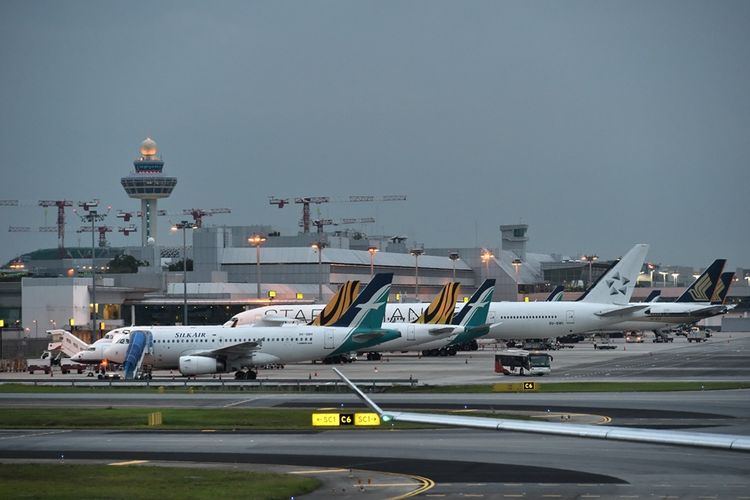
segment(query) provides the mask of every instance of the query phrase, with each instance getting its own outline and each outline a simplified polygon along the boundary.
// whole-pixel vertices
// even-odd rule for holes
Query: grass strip
[[[84,499],[105,498],[111,500],[142,498],[158,498],[162,500],[175,500],[215,498],[218,492],[224,498],[286,499],[312,492],[321,485],[316,478],[284,474],[226,470],[215,468],[189,468],[175,467],[84,465],[76,464],[1,464],[0,469],[0,499]]]
[[[553,393],[566,392],[656,392],[749,389],[750,382],[724,381],[686,381],[608,382],[548,382],[542,377],[498,377],[497,384],[503,384],[526,381],[535,381],[540,387],[537,392]],[[38,386],[14,383],[0,384],[0,393],[46,393],[50,394],[81,393],[141,393],[145,394],[166,393],[174,394],[217,393],[235,394],[239,392],[260,393],[299,393],[293,387],[286,390],[275,387],[260,388],[256,387],[230,388],[223,390],[212,387],[191,386],[187,387],[161,386],[156,385],[136,387],[129,386],[105,385],[98,387],[52,386]],[[385,387],[383,392],[396,393],[489,393],[496,392],[491,384],[475,384],[473,385],[447,385],[443,386],[419,385],[414,387],[406,386]],[[346,393],[350,391],[343,383],[330,393]],[[316,392],[312,386],[301,392]]]

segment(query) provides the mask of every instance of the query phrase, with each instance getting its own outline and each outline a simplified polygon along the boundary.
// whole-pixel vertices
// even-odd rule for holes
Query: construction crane
[[[192,216],[197,228],[202,227],[202,217],[209,216],[222,213],[231,213],[231,209],[227,208],[216,208],[210,209],[192,208],[190,209],[183,209],[182,214]]]
[[[56,206],[58,214],[57,217],[58,247],[59,256],[61,259],[66,257],[66,253],[64,245],[65,219],[65,208],[74,206],[74,202],[70,200],[40,200],[37,205],[44,207],[49,207]]]
[[[98,245],[101,249],[107,247],[106,233],[114,231],[112,227],[102,225],[94,228],[94,231],[98,233]],[[81,233],[92,232],[92,228],[89,226],[81,226],[76,232]]]
[[[364,195],[353,195],[343,198],[339,198],[324,196],[298,197],[293,199],[294,204],[302,204],[303,208],[300,225],[303,229],[303,233],[308,234],[311,226],[310,211],[310,204],[317,204],[339,202],[379,202],[402,201],[406,200],[406,195],[388,195],[384,196]],[[269,196],[269,204],[282,208],[286,205],[290,203],[290,198],[278,198],[273,196]]]
[[[323,233],[324,226],[329,225],[334,225],[355,224],[359,223],[363,224],[370,223],[374,223],[375,219],[371,217],[364,218],[345,218],[336,220],[334,219],[318,219],[312,221],[312,225],[316,227],[318,234]],[[300,228],[302,225],[302,221],[300,221]]]
[[[119,227],[118,230],[120,232],[127,236],[131,233],[137,232],[137,228],[134,224],[130,224],[127,226],[123,227]]]

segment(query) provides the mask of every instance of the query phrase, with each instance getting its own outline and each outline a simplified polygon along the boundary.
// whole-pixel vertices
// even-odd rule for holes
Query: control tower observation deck
[[[155,242],[157,238],[157,199],[165,198],[170,196],[177,182],[177,178],[162,175],[164,162],[157,154],[157,146],[154,140],[147,137],[140,146],[140,157],[133,162],[135,169],[129,176],[121,178],[121,183],[129,197],[142,200],[140,214],[142,226],[141,230],[142,246]]]

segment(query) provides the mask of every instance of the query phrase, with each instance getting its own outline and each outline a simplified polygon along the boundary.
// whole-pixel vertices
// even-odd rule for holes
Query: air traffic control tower
[[[157,203],[158,199],[170,196],[177,182],[176,177],[167,177],[161,174],[165,162],[157,154],[157,146],[154,140],[148,137],[140,145],[140,157],[133,162],[135,169],[129,176],[121,178],[121,183],[129,197],[141,199],[141,209],[140,213],[142,225],[141,232],[143,247],[155,243],[157,238]]]

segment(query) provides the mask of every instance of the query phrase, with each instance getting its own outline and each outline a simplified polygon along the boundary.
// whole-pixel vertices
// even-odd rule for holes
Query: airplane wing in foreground
[[[391,412],[383,410],[337,369],[333,368],[336,373],[356,394],[365,404],[379,415],[384,422],[395,421],[508,431],[548,434],[575,437],[615,440],[721,449],[750,452],[750,436],[679,431],[661,430],[595,425],[540,422],[533,422],[521,420],[489,418],[395,411]]]

